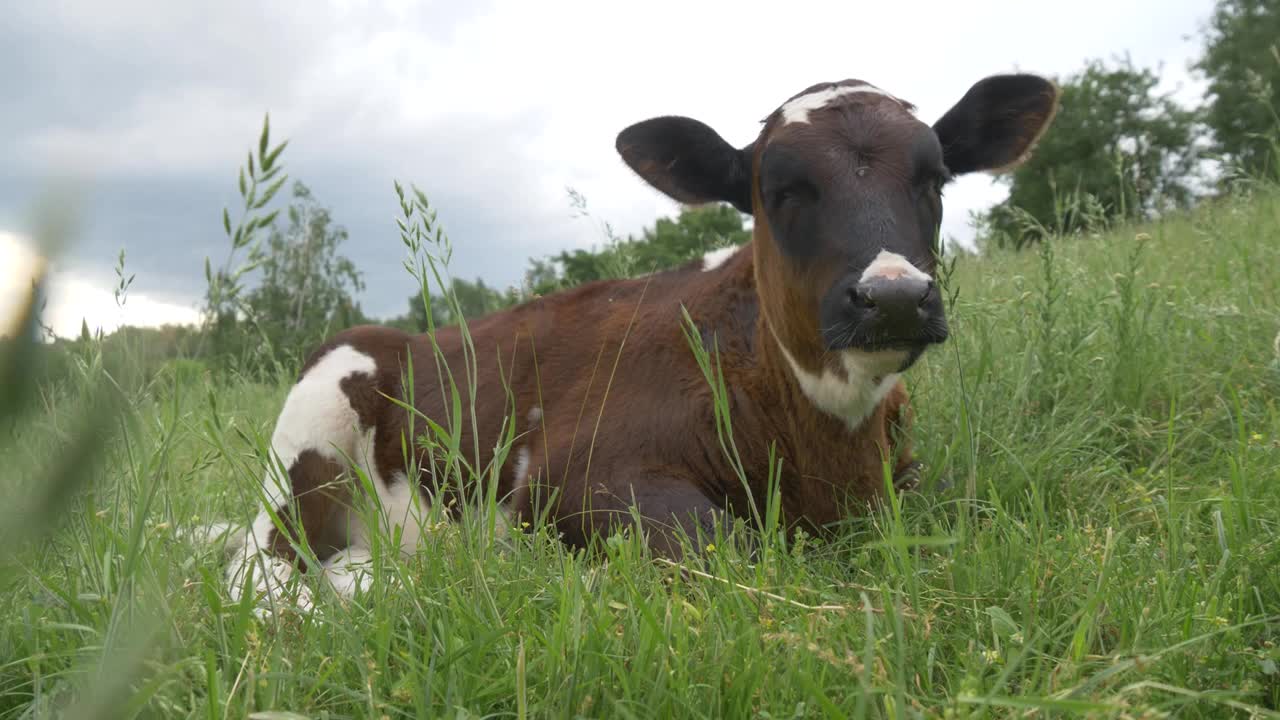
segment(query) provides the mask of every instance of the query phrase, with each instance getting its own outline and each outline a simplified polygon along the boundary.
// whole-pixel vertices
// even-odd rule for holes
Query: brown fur
[[[729,394],[735,438],[756,499],[765,498],[770,443],[776,443],[782,469],[784,518],[813,530],[842,518],[850,504],[875,498],[883,488],[881,459],[896,456],[892,466],[899,472],[911,464],[910,446],[891,442],[891,423],[908,422],[906,391],[900,384],[862,426],[852,434],[841,421],[814,410],[791,376],[757,309],[754,261],[750,245],[713,272],[701,272],[696,266],[633,280],[596,282],[469,323],[477,359],[477,399],[474,419],[464,396],[462,447],[468,462],[485,477],[506,422],[515,422],[518,436],[499,475],[498,498],[505,499],[514,492],[517,448],[528,448],[530,485],[516,496],[513,510],[527,520],[552,488],[560,493],[550,513],[567,542],[582,546],[596,533],[622,523],[633,495],[642,511],[660,524],[696,504],[749,516],[747,496],[720,447],[715,430],[711,393],[682,333],[680,306],[685,305],[709,346],[714,337]],[[374,358],[380,370],[375,382],[344,382],[343,387],[366,426],[374,425],[376,470],[385,479],[404,468],[400,437],[407,432],[408,414],[380,395],[404,398],[400,374],[409,353],[414,360],[414,405],[426,416],[444,424],[451,399],[441,389],[429,339],[382,327],[358,327],[339,334],[316,351],[316,357],[343,343]],[[445,360],[465,394],[464,362],[459,329],[445,327],[435,335]],[[530,430],[524,420],[535,407],[541,411],[539,424]],[[479,456],[474,455],[473,419],[479,431]]]

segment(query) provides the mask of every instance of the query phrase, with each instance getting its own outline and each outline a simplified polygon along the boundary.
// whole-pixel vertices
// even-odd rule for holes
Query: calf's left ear
[[[650,119],[632,125],[618,134],[615,145],[617,150],[629,167],[655,188],[679,202],[697,204],[718,201],[730,202],[742,213],[752,213],[750,184],[753,143],[742,149],[734,148],[709,126],[689,117],[665,116]]]
[[[977,83],[944,115],[932,126],[943,147],[944,162],[951,173],[957,175],[979,171],[1002,172],[1015,168],[1027,159],[1033,146],[1049,127],[1058,107],[1059,90],[1053,82],[1040,76],[1025,74],[989,76]]]

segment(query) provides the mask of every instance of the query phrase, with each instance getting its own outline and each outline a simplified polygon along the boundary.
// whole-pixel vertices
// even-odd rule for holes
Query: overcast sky
[[[220,222],[222,207],[237,203],[235,174],[269,110],[275,137],[291,140],[284,159],[292,177],[305,181],[351,235],[343,249],[366,274],[365,311],[380,317],[403,313],[414,283],[400,265],[405,253],[395,230],[393,180],[417,183],[430,197],[455,245],[453,274],[501,286],[518,283],[528,258],[603,242],[599,224],[574,216],[565,187],[583,192],[594,215],[627,234],[678,208],[634,177],[613,151],[614,135],[628,124],[657,114],[685,114],[705,120],[736,145],[753,139],[761,119],[794,92],[816,82],[857,76],[917,104],[922,119],[933,122],[981,76],[1018,69],[1060,76],[1077,71],[1090,57],[1108,59],[1127,51],[1140,66],[1163,66],[1166,87],[1194,100],[1202,87],[1186,68],[1199,51],[1212,0],[973,0],[930,3],[886,2],[571,2],[556,0],[412,2],[170,2],[45,0],[8,7],[0,36],[0,309],[26,281],[20,274],[30,205],[49,177],[72,174],[88,181],[85,224],[77,245],[58,264],[50,314],[59,333],[77,332],[83,315],[94,325],[151,324],[194,317],[207,256],[219,261],[228,249]],[[969,213],[1003,199],[1003,189],[984,176],[964,179],[948,191],[943,233],[968,240]],[[121,247],[136,278],[125,314],[111,302],[112,267]]]

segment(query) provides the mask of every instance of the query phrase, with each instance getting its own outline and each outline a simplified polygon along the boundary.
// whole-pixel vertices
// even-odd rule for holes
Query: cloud
[[[180,302],[153,297],[147,294],[127,292],[123,306],[118,305],[112,290],[102,282],[55,268],[51,271],[45,295],[48,302],[41,319],[59,337],[74,337],[80,334],[83,322],[93,332],[109,333],[122,326],[153,327],[169,324],[196,324],[200,316],[196,308]],[[0,231],[0,266],[6,270],[0,276],[0,334],[11,333],[16,325],[14,319],[28,296],[39,264],[39,257],[29,241],[13,233]]]
[[[276,137],[291,139],[284,162],[351,233],[345,251],[368,276],[365,311],[383,315],[402,312],[413,286],[402,268],[392,180],[417,182],[428,193],[455,245],[454,273],[500,285],[517,282],[528,258],[602,242],[598,226],[572,217],[565,190],[570,185],[587,196],[592,213],[624,233],[637,231],[678,207],[638,180],[615,156],[613,137],[631,122],[661,114],[686,114],[706,121],[733,143],[744,144],[756,134],[759,120],[795,91],[821,80],[859,76],[916,103],[924,120],[939,117],[976,79],[1015,68],[1063,76],[1079,69],[1085,60],[1128,50],[1141,66],[1164,62],[1167,84],[1193,99],[1200,89],[1184,68],[1199,47],[1186,38],[1213,9],[1209,0],[967,2],[919,6],[798,1],[786,4],[658,1],[628,5],[580,1],[444,3],[340,1],[266,4],[242,0],[210,4],[52,0],[18,5],[0,31],[0,64],[19,69],[0,76],[0,93],[11,101],[0,121],[0,226],[12,226],[37,181],[54,171],[82,173],[96,182],[88,227],[69,266],[86,277],[105,274],[121,246],[136,264],[138,292],[196,294],[205,256],[222,259],[227,247],[218,222],[223,205],[236,206],[235,174],[269,110]],[[1002,200],[1006,190],[987,176],[963,178],[948,191],[943,234],[970,238],[969,212]]]

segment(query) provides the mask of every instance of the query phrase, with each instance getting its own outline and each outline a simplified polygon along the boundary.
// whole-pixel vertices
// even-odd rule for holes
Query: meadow
[[[73,442],[96,390],[109,383],[85,354],[78,381],[57,389],[32,388],[29,413],[5,421],[0,489],[7,511],[35,506],[52,512],[0,515],[19,531],[0,556],[0,718],[79,717],[129,718],[676,717],[785,718],[1280,717],[1280,189],[1261,184],[1155,223],[1051,240],[1029,251],[958,257],[946,278],[953,336],[907,375],[919,418],[913,436],[925,468],[921,491],[899,495],[826,538],[770,536],[755,557],[732,537],[679,567],[647,557],[636,538],[611,537],[596,556],[570,553],[543,527],[509,538],[494,537],[482,518],[436,527],[413,558],[379,557],[375,575],[400,579],[400,589],[381,581],[357,603],[323,597],[317,613],[259,616],[225,594],[219,548],[194,541],[184,530],[214,521],[247,522],[262,469],[262,450],[292,377],[292,368],[270,383],[245,379],[210,385],[198,374],[165,373],[129,389],[122,417],[105,430],[102,461],[89,463]],[[83,485],[67,503],[54,505],[38,482],[50,467],[84,471]]]

